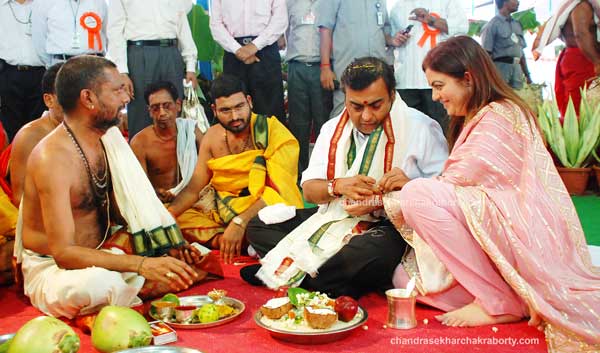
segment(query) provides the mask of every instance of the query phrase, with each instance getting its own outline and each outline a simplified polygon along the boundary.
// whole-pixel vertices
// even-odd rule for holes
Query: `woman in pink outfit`
[[[454,37],[440,44],[429,52],[422,66],[433,91],[433,98],[443,104],[451,118],[449,140],[452,152],[440,177],[429,179],[416,179],[409,182],[400,190],[384,196],[384,204],[388,215],[412,247],[396,270],[393,281],[397,287],[404,287],[410,277],[416,277],[420,301],[447,311],[437,319],[448,326],[474,326],[515,321],[531,316],[530,324],[545,330],[550,352],[600,350],[600,268],[592,266],[585,239],[575,210],[537,128],[534,117],[526,105],[500,77],[488,55],[474,40],[468,37]]]

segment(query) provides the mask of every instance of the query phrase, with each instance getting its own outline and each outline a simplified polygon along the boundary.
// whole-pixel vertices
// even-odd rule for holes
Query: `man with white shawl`
[[[115,64],[103,58],[92,56],[81,56],[68,60],[58,73],[56,84],[58,99],[65,113],[64,121],[34,148],[28,161],[24,192],[17,225],[14,256],[22,266],[24,291],[34,306],[46,314],[70,318],[94,313],[106,305],[131,306],[141,303],[139,297],[162,295],[168,292],[186,289],[200,277],[193,267],[203,259],[186,245],[173,218],[158,199],[131,150],[115,125],[119,123],[118,113],[130,100]],[[112,222],[119,220],[119,214],[127,222],[123,231],[110,236]],[[126,231],[129,245],[113,240]]]
[[[559,37],[565,42],[566,48],[562,50],[557,60],[555,83],[555,92],[557,104],[563,117],[570,97],[575,105],[576,112],[579,112],[579,106],[581,97],[580,90],[588,83],[590,79],[600,74],[600,49],[597,24],[600,17],[600,0],[565,0],[558,6],[556,11],[546,22],[538,33],[532,47],[532,53],[535,60],[539,59],[545,47]]]
[[[401,188],[408,180],[419,177],[431,177],[439,173],[447,157],[447,145],[439,124],[422,113],[407,106],[396,93],[393,69],[380,59],[365,57],[356,60],[346,68],[342,77],[345,94],[345,111],[324,125],[316,142],[307,170],[303,172],[302,185],[305,199],[321,206],[317,209],[299,210],[293,219],[277,224],[267,224],[256,217],[248,226],[248,240],[261,257],[262,268],[248,267],[242,271],[242,277],[252,283],[254,274],[270,288],[300,285],[328,293],[334,296],[345,295],[359,296],[369,291],[391,287],[392,270],[402,257],[406,244],[384,214],[374,210],[381,207],[381,194]]]
[[[170,203],[189,182],[196,166],[198,158],[198,150],[203,136],[195,120],[178,118],[181,111],[182,103],[178,97],[176,88],[170,81],[158,81],[146,87],[144,95],[153,124],[140,131],[131,141],[131,147],[153,186],[156,193],[163,203]],[[191,242],[198,241],[194,236],[186,237],[186,228],[195,228],[193,220],[197,212],[194,208],[190,208],[181,215],[177,220],[186,239]]]

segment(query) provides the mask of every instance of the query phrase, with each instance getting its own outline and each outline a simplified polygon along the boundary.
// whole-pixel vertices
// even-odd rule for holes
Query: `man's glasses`
[[[173,108],[175,103],[173,102],[166,102],[162,103],[159,103],[150,105],[149,107],[149,111],[156,114],[156,113],[160,113],[161,107],[165,110],[169,110]]]
[[[232,114],[234,112],[240,112],[244,110],[247,106],[247,102],[245,101],[243,102],[238,104],[233,107],[226,107],[218,108],[217,110],[219,114],[228,115]]]

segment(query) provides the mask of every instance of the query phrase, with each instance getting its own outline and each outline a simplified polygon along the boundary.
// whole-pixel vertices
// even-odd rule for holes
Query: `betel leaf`
[[[290,300],[291,303],[296,307],[298,307],[298,302],[297,295],[300,294],[305,293],[309,293],[309,291],[305,290],[306,289],[295,287],[291,287],[293,288],[288,288],[288,296]]]

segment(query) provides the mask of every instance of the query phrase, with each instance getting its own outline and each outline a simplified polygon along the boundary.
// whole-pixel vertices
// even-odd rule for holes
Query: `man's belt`
[[[127,43],[128,46],[151,46],[168,47],[177,46],[178,41],[176,40],[178,39],[158,39],[154,40],[128,40]]]
[[[320,61],[314,62],[306,62],[300,61],[293,59],[288,62],[290,63],[295,63],[302,64],[309,67],[316,66],[320,66],[321,62]]]
[[[20,71],[31,71],[44,70],[45,68],[44,66],[40,66],[20,65],[13,65],[6,63],[6,68],[15,69],[13,70]]]
[[[246,37],[235,37],[235,40],[241,45],[245,45],[250,44],[253,40],[257,38],[256,36],[248,36]]]
[[[104,57],[104,54],[102,53],[84,53],[80,54],[73,55],[63,54],[52,54],[52,57],[55,59],[60,60],[64,60],[65,61],[77,56],[86,55],[96,56],[100,57]]]
[[[511,57],[506,56],[502,57],[494,58],[493,61],[498,62],[500,62],[510,64],[517,64],[519,63],[521,59],[516,57]]]

